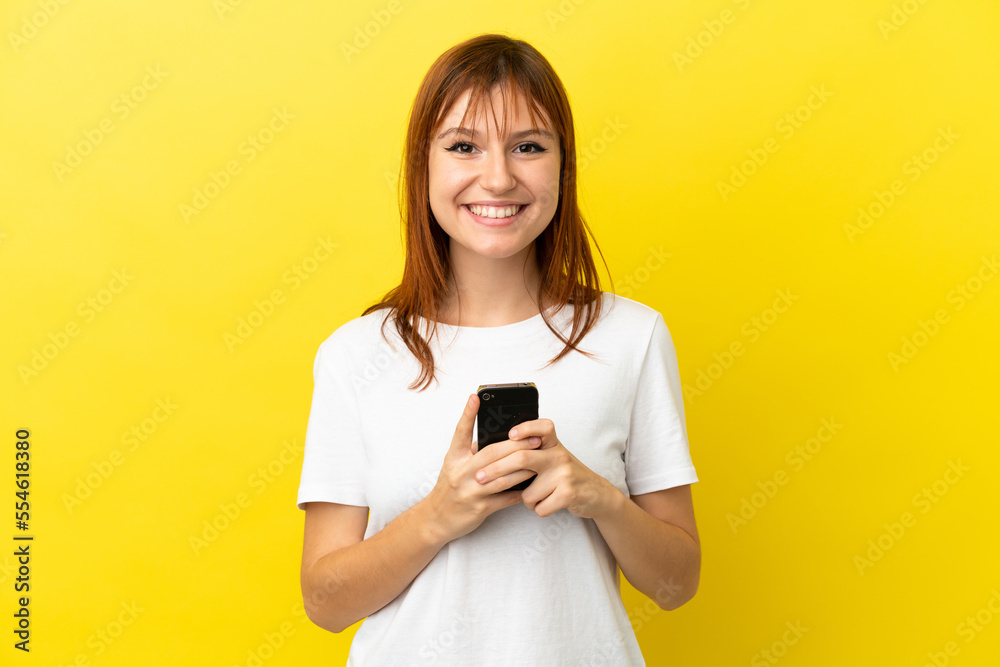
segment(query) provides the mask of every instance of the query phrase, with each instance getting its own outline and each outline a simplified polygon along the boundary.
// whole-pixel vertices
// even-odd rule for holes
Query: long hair
[[[537,298],[544,323],[566,346],[546,366],[550,365],[573,350],[592,356],[576,347],[601,316],[601,285],[589,244],[592,234],[577,205],[577,169],[574,125],[568,98],[559,78],[545,57],[527,42],[497,34],[483,34],[451,47],[432,64],[419,89],[410,112],[399,182],[399,203],[405,235],[406,254],[402,282],[363,312],[363,316],[382,308],[393,308],[393,320],[401,338],[423,368],[421,374],[408,388],[424,390],[434,378],[434,362],[431,348],[415,326],[419,316],[434,324],[429,336],[436,334],[438,312],[447,293],[450,271],[449,238],[434,218],[429,203],[428,153],[432,134],[443,116],[466,91],[472,91],[461,126],[469,114],[492,102],[491,93],[498,85],[504,103],[504,128],[498,129],[498,136],[504,136],[510,109],[519,94],[527,101],[533,129],[538,129],[535,118],[540,106],[545,110],[561,143],[560,198],[553,219],[535,241],[535,258],[541,277]],[[542,301],[543,293],[549,297],[557,314],[566,304],[573,304],[573,327],[568,339],[552,325]],[[607,270],[607,263],[594,239],[594,243]],[[382,322],[382,336],[388,320]]]

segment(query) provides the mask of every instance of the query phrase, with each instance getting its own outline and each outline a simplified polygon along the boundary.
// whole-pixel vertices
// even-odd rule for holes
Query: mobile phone
[[[477,392],[480,402],[477,418],[477,443],[480,450],[485,446],[510,439],[508,435],[511,428],[523,422],[538,419],[538,390],[533,382],[479,385]],[[533,476],[507,489],[523,490],[538,476]]]

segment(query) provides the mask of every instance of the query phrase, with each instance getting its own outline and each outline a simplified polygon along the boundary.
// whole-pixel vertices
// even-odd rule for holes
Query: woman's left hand
[[[522,493],[522,502],[539,516],[544,517],[564,508],[580,518],[595,518],[612,510],[613,504],[621,494],[609,481],[591,470],[576,458],[557,438],[553,421],[544,418],[520,423],[512,429],[508,436],[511,441],[530,438],[533,443],[541,438],[541,444],[536,448],[517,451],[477,471],[476,480],[483,484],[520,470],[533,471],[538,475]]]

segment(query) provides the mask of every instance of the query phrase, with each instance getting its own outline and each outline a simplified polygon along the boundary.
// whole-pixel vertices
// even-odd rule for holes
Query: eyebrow
[[[544,137],[552,141],[556,141],[554,135],[549,131],[542,129],[535,130],[530,129],[514,133],[508,136],[512,140],[518,140],[530,136],[535,135]],[[452,127],[442,133],[437,137],[439,140],[444,138],[450,134],[463,134],[471,137],[475,136],[476,132],[467,128]]]

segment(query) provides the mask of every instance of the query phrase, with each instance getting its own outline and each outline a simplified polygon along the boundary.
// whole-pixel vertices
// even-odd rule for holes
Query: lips
[[[520,218],[528,205],[501,207],[482,207],[475,205],[463,205],[463,207],[475,221],[486,226],[496,227],[500,227],[509,225]],[[512,215],[504,217],[490,217],[487,215],[481,215],[473,212],[473,207],[481,211],[485,208],[487,213],[506,212],[517,207],[517,211]]]
[[[473,203],[467,204],[470,211],[479,216],[483,217],[496,218],[496,219],[510,217],[518,212],[522,206],[521,204],[484,205]]]

